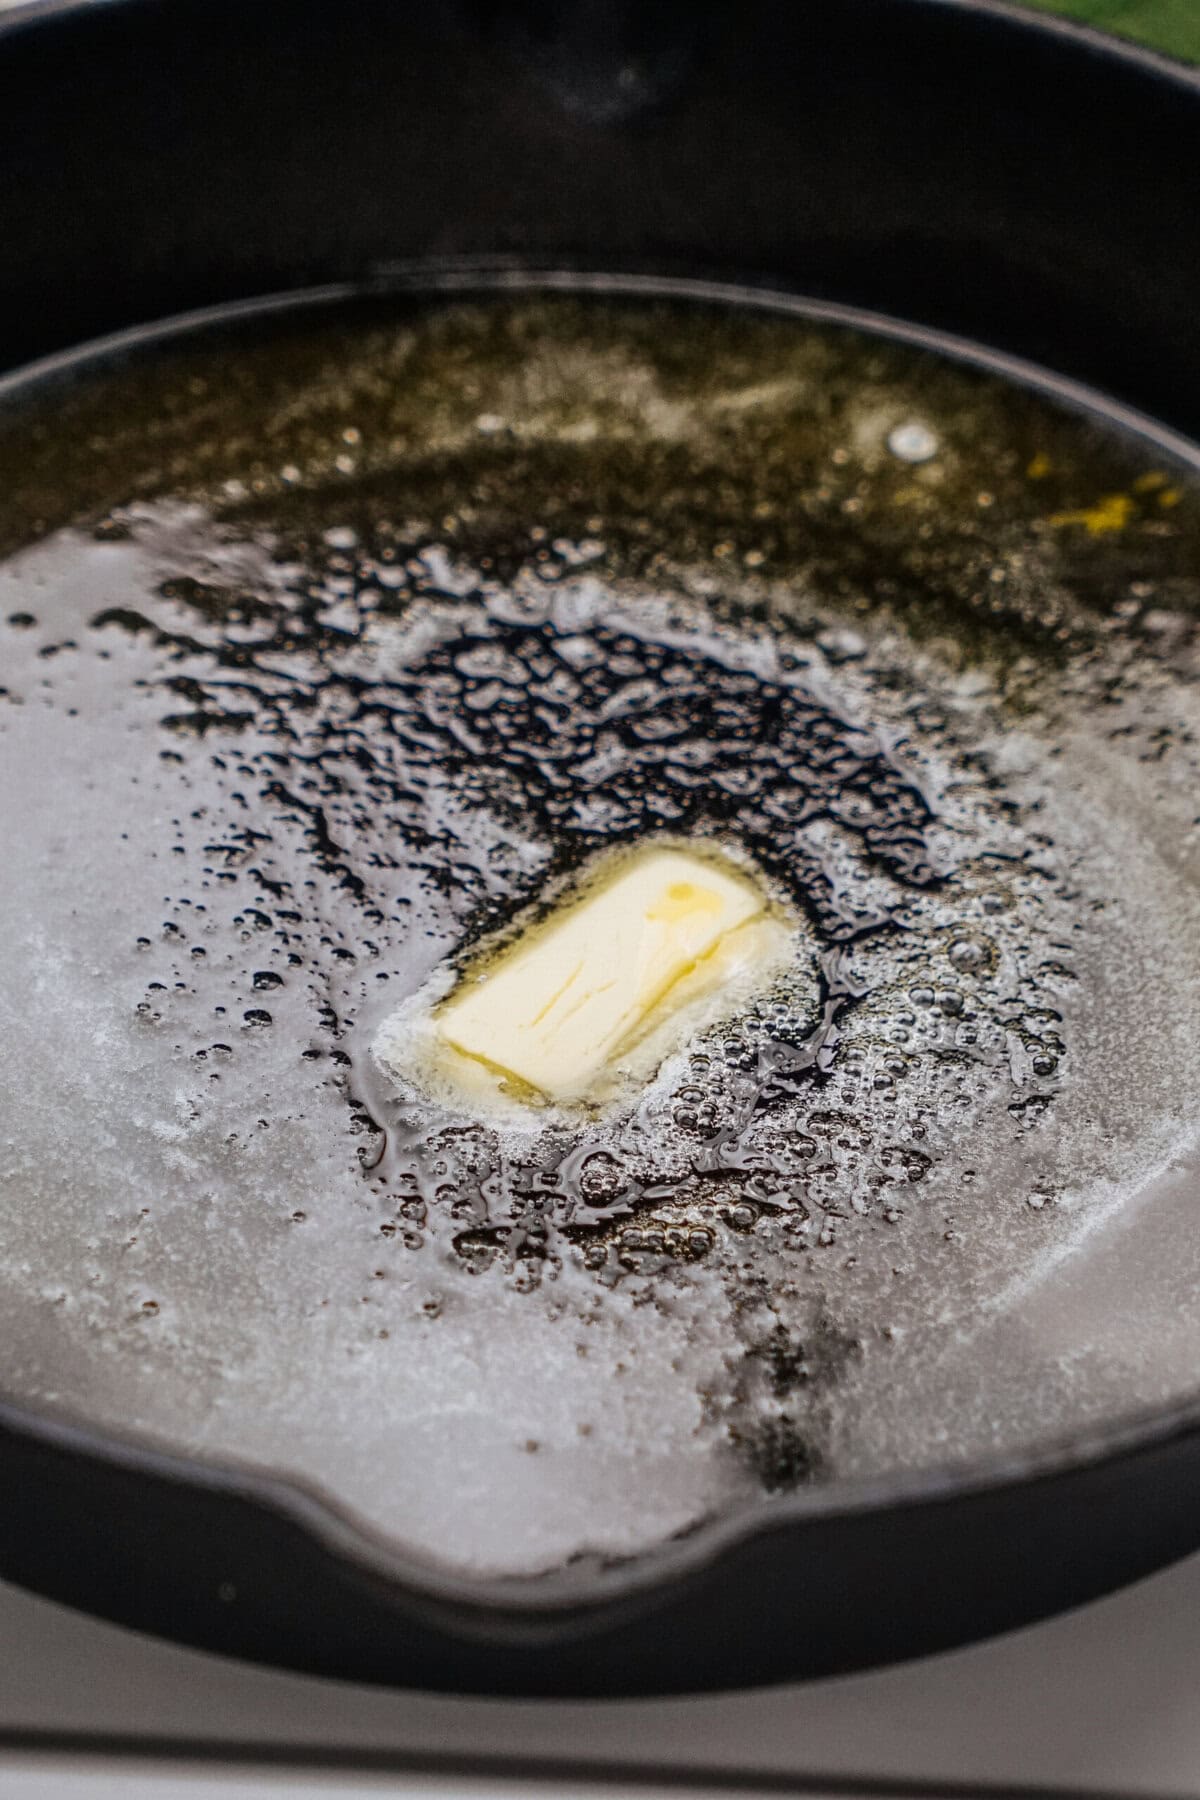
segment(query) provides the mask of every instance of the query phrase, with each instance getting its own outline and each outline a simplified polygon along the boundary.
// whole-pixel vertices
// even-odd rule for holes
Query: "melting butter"
[[[749,877],[727,860],[654,846],[627,860],[613,877],[562,905],[474,975],[467,975],[434,1016],[435,1033],[454,1061],[462,1057],[513,1093],[551,1102],[570,1103],[597,1099],[624,1058],[649,1039],[665,1054],[672,1023],[733,982],[741,982],[758,966],[777,965],[782,926],[770,914],[766,897]]]

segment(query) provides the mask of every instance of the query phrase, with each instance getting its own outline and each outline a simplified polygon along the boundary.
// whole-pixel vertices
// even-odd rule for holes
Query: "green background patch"
[[[1026,0],[1027,4],[1090,24],[1104,30],[1122,34],[1174,55],[1200,60],[1200,0]]]

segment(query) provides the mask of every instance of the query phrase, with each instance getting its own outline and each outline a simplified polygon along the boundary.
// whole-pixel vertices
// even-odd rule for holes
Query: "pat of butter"
[[[614,878],[565,908],[518,941],[476,980],[463,981],[436,1015],[436,1029],[445,1044],[499,1076],[516,1081],[552,1101],[582,1100],[620,1057],[678,1004],[689,1003],[726,981],[737,966],[736,935],[766,912],[764,896],[738,870],[675,849],[651,849],[631,859]]]

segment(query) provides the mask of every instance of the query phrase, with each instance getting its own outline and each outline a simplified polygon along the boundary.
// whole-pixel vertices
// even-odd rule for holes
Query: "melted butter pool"
[[[1111,1308],[1075,1309],[1069,1343],[1052,1327],[1053,1295],[1192,1146],[1200,1096],[1197,710],[1200,498],[1194,477],[1150,445],[926,353],[798,321],[662,303],[527,299],[312,314],[181,341],[29,391],[0,420],[0,828],[9,851],[0,912],[7,1075],[0,1125],[0,1279],[8,1395],[205,1456],[285,1468],[407,1547],[462,1568],[529,1573],[584,1554],[628,1554],[769,1492],[1004,1452],[1187,1388],[1200,1325],[1186,1280],[1170,1335],[1113,1330]],[[789,965],[675,1046],[652,1080],[597,1117],[481,1118],[395,1078],[372,1051],[384,1022],[612,857],[649,842],[702,842],[756,870],[799,931]]]

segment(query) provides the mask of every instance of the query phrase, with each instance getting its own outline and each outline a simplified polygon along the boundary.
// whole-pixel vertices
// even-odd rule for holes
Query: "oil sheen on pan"
[[[214,1462],[281,1470],[406,1549],[461,1571],[528,1576],[575,1558],[630,1556],[706,1520],[799,1488],[1002,1457],[1188,1392],[1200,1352],[1200,1235],[1179,1228],[1200,1109],[1200,489],[1154,442],[932,353],[805,320],[680,302],[559,297],[382,303],[239,322],[47,377],[10,396],[0,417],[0,989],[5,1057],[0,1143],[0,1338],[7,1398]],[[1155,1319],[1133,1312],[1120,1269],[1128,1255],[1161,1259]],[[579,1031],[544,1035],[568,981]]]

